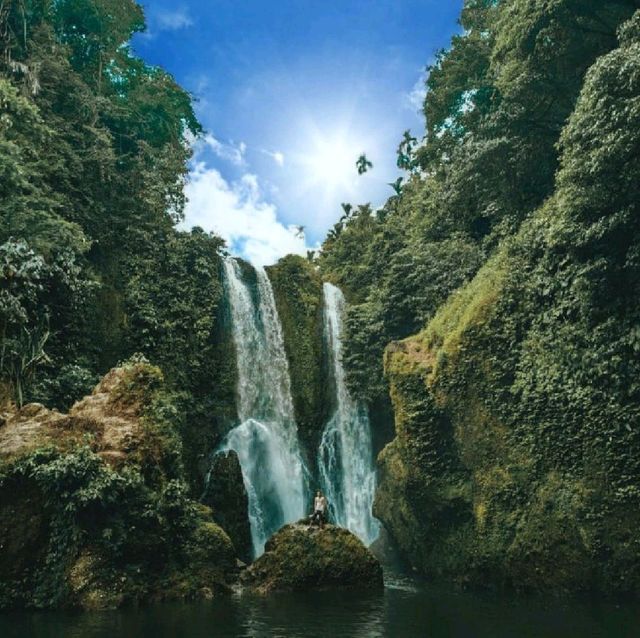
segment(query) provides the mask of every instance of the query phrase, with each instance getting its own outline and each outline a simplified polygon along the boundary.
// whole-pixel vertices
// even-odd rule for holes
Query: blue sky
[[[149,30],[133,39],[135,51],[150,63],[164,67],[197,98],[196,111],[208,134],[196,143],[187,194],[189,198],[184,227],[198,225],[224,236],[233,252],[260,264],[272,263],[288,252],[302,253],[321,242],[328,228],[341,216],[340,202],[382,204],[392,192],[388,184],[401,174],[395,166],[395,150],[405,128],[421,137],[424,126],[420,112],[425,68],[459,29],[457,22],[463,0],[324,0],[290,0],[275,2],[247,0],[155,0],[144,4]],[[374,164],[373,171],[358,177],[354,162],[363,151]],[[295,227],[304,225],[304,236]]]

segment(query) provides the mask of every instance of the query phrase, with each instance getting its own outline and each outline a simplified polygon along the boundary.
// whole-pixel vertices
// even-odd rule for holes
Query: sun
[[[355,163],[358,156],[358,148],[353,146],[353,142],[340,135],[340,133],[326,138],[317,138],[309,151],[309,155],[306,162],[309,173],[308,178],[317,185],[332,191],[339,189],[349,189],[356,173]]]
[[[355,195],[359,184],[356,164],[357,158],[365,149],[365,144],[350,126],[338,126],[323,129],[316,126],[308,127],[304,134],[304,151],[296,156],[303,191],[314,194],[321,200],[328,201],[338,197],[346,199]]]
[[[378,187],[380,180],[380,170],[375,170],[359,176],[356,164],[360,155],[365,154],[376,167],[382,153],[380,144],[381,130],[372,125],[365,115],[357,113],[354,108],[345,108],[342,113],[328,108],[322,113],[304,113],[292,118],[286,134],[279,146],[284,149],[285,160],[287,203],[299,210],[298,215],[314,218],[307,222],[317,228],[333,223],[341,214],[341,203],[357,203],[370,200],[372,190]]]

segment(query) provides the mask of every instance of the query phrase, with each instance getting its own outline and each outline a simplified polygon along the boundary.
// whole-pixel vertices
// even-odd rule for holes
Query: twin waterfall
[[[285,523],[297,520],[309,513],[314,486],[304,462],[298,436],[291,391],[289,368],[284,347],[284,339],[269,278],[263,268],[256,268],[257,285],[252,286],[243,279],[241,268],[236,260],[226,257],[224,264],[226,294],[230,309],[232,333],[236,349],[238,378],[237,407],[240,424],[227,435],[220,450],[233,449],[238,455],[249,500],[249,514],[254,554],[258,556],[263,553],[266,540]],[[340,358],[340,336],[344,300],[340,290],[329,284],[324,284],[324,332],[333,398],[332,416],[326,425],[318,455],[319,479],[329,501],[331,519],[337,524],[348,528],[368,544],[377,537],[378,525],[371,513],[375,485],[370,428],[366,410],[351,399],[344,382],[344,372]]]

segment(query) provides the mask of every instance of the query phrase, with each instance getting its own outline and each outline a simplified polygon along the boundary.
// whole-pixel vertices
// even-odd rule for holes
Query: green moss
[[[237,373],[236,351],[232,336],[230,313],[227,299],[221,294],[215,313],[214,328],[211,337],[211,350],[209,366],[190,393],[181,388],[176,388],[178,393],[174,401],[184,416],[179,427],[183,445],[183,455],[186,475],[194,495],[198,495],[202,493],[212,454],[228,431],[237,421],[236,399]],[[216,283],[222,292],[222,276],[219,272]]]
[[[132,359],[121,367],[122,373],[116,377],[116,382],[110,390],[110,405],[114,411],[131,410],[138,415],[143,406],[151,402],[155,394],[164,384],[164,377],[162,371],[156,366],[152,366],[148,362]]]
[[[289,255],[267,269],[274,292],[277,309],[282,325],[286,352],[289,364],[293,402],[301,440],[313,465],[326,416],[326,409],[323,356],[322,313],[322,281],[314,266],[307,260],[299,256]]]
[[[98,352],[98,368],[103,371],[116,364],[118,360],[122,357],[125,328],[125,318],[124,297],[121,287],[112,284],[112,279],[117,276],[108,274],[95,294],[95,301],[96,307],[89,320],[97,341],[100,345]],[[101,265],[111,270],[113,266],[106,264]]]
[[[499,253],[487,262],[471,282],[454,293],[435,315],[422,336],[422,340],[430,348],[437,348],[438,354],[436,364],[440,361],[457,357],[463,345],[464,336],[487,324],[494,310],[496,301],[500,296],[502,283],[509,265],[503,253]]]
[[[264,553],[249,569],[245,575],[246,582],[254,589],[261,593],[329,588],[371,588],[382,587],[382,570],[377,560],[355,535],[345,529],[327,525],[322,530],[315,528],[309,529],[305,521],[285,526],[267,542]]]
[[[427,575],[472,585],[497,586],[556,594],[589,590],[630,593],[638,591],[638,545],[630,532],[637,495],[634,456],[622,451],[622,441],[636,450],[633,431],[625,427],[632,405],[619,408],[617,427],[605,418],[601,389],[583,378],[578,362],[586,355],[581,325],[556,321],[563,316],[551,305],[546,316],[540,314],[545,302],[532,296],[537,285],[552,285],[542,267],[531,260],[531,245],[539,245],[541,229],[555,216],[549,204],[466,287],[452,297],[420,334],[389,346],[384,359],[395,411],[396,439],[380,456],[380,481],[375,510],[412,563]],[[632,510],[618,506],[624,500]]]
[[[214,519],[223,527],[233,542],[236,554],[243,561],[250,562],[253,555],[253,549],[250,530],[248,497],[244,484],[239,460],[235,451],[218,452],[212,460],[206,487],[201,497],[202,501],[212,508]]]
[[[4,489],[0,489],[0,537],[2,541],[0,550],[0,608],[13,603],[21,605],[25,603],[25,593],[34,587],[38,568],[43,564],[46,554],[48,537],[50,532],[50,519],[51,513],[43,493],[35,481],[20,482],[5,479]]]
[[[158,242],[152,259],[150,255],[135,265],[134,277],[127,287],[127,322],[126,343],[132,351],[143,353],[147,359],[162,369],[174,403],[182,415],[179,426],[186,476],[194,495],[202,494],[210,456],[236,419],[236,359],[227,300],[224,293],[224,269],[221,254],[221,240],[195,228],[191,233],[180,233]],[[243,269],[250,273],[252,267],[243,263]]]

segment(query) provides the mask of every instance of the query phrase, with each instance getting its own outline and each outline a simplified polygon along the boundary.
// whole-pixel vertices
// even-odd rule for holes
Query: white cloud
[[[215,153],[217,157],[230,162],[236,166],[242,167],[246,166],[245,157],[246,150],[247,148],[245,143],[241,142],[237,144],[232,141],[227,143],[220,142],[212,134],[208,134],[203,138],[203,142]]]
[[[426,86],[427,72],[423,71],[420,76],[416,81],[410,92],[409,92],[404,95],[406,107],[416,112],[421,112],[423,108],[423,104],[427,93]]]
[[[172,11],[168,10],[155,12],[153,16],[155,25],[159,31],[171,31],[178,30],[192,26],[194,23],[187,10],[183,8],[180,8]]]
[[[138,36],[147,40],[153,40],[159,33],[169,31],[175,31],[191,27],[195,23],[185,8],[179,8],[174,10],[150,10],[148,13],[147,30]]]
[[[192,170],[190,180],[186,188],[188,202],[185,212],[185,220],[180,226],[184,228],[198,226],[214,232],[226,240],[231,251],[244,257],[256,265],[265,265],[273,263],[283,256],[291,253],[305,255],[307,248],[303,232],[299,233],[295,227],[287,227],[278,220],[276,206],[264,200],[257,177],[249,173],[244,174],[238,182],[228,183],[217,170],[208,166],[203,162],[196,162]]]
[[[285,162],[285,157],[283,153],[279,151],[271,151],[262,149],[262,153],[271,157],[278,166],[283,167]]]

